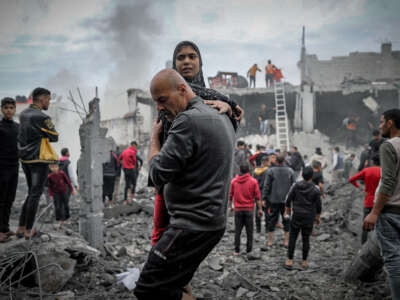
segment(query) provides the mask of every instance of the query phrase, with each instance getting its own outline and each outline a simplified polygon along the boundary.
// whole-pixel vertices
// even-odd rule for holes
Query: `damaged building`
[[[335,56],[328,60],[319,60],[317,54],[308,54],[306,49],[305,32],[303,28],[302,44],[298,66],[300,73],[300,85],[295,85],[285,82],[286,111],[288,118],[288,125],[292,132],[297,131],[312,132],[316,129],[335,141],[343,142],[345,131],[343,121],[347,118],[357,119],[359,144],[367,142],[373,128],[377,128],[380,114],[387,109],[400,106],[400,51],[394,51],[390,42],[381,43],[381,52],[352,52],[346,56]],[[127,95],[129,110],[123,117],[102,121],[102,126],[109,128],[108,134],[114,138],[118,144],[127,144],[129,140],[135,139],[143,143],[148,141],[152,123],[156,114],[156,110],[149,92],[136,89],[129,89]],[[275,93],[273,88],[221,88],[220,92],[227,95],[245,110],[245,116],[239,132],[240,136],[259,133],[258,115],[262,104],[266,104],[268,110],[275,107]]]

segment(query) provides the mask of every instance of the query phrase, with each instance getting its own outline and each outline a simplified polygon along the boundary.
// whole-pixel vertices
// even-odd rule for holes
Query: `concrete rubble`
[[[205,299],[364,299],[389,299],[390,293],[385,281],[385,275],[379,268],[370,283],[345,279],[346,270],[354,263],[360,249],[363,196],[361,192],[349,184],[330,185],[326,183],[327,198],[323,202],[322,224],[315,228],[311,241],[310,268],[302,271],[299,264],[301,257],[301,240],[296,246],[294,270],[290,271],[283,268],[287,250],[283,246],[283,231],[277,228],[274,246],[266,248],[266,235],[263,225],[262,234],[255,234],[253,251],[249,256],[242,252],[238,257],[233,255],[234,221],[232,213],[228,217],[226,233],[218,245],[200,266],[191,283],[194,294]],[[151,241],[154,189],[145,187],[147,183],[147,174],[145,168],[141,170],[134,205],[119,204],[113,207],[104,207],[99,197],[100,181],[99,174],[95,172],[89,180],[80,171],[81,194],[71,199],[71,224],[66,225],[60,230],[55,222],[53,210],[43,218],[42,231],[46,233],[31,244],[22,240],[14,240],[10,243],[0,246],[0,260],[15,252],[18,245],[20,251],[36,249],[39,259],[39,266],[55,265],[40,272],[42,290],[47,292],[43,299],[133,299],[133,293],[122,284],[117,284],[117,275],[135,268],[141,269],[151,248]],[[312,155],[316,146],[320,147],[329,160],[331,146],[328,138],[317,132],[311,134],[295,133],[292,138],[293,144],[297,146],[302,154]],[[101,217],[101,234],[96,239],[96,248],[92,247],[92,240],[87,238],[82,230],[82,219],[88,223],[88,216],[94,212]],[[37,299],[37,275],[28,287],[12,290],[14,299]],[[12,214],[12,225],[16,226],[26,187],[22,183]],[[264,137],[255,135],[244,137],[245,142],[254,144],[267,144]],[[90,148],[90,154],[100,162],[104,155]],[[81,170],[89,171],[92,166],[81,161]],[[44,209],[48,205],[44,196],[39,209]],[[9,295],[9,290],[1,290],[0,298]],[[246,235],[242,232],[242,251],[244,250]],[[122,200],[124,182],[121,184],[119,199]],[[86,187],[89,183],[95,186],[96,192]],[[100,222],[98,218],[91,226]],[[96,201],[91,201],[92,197],[96,197]],[[84,206],[86,214],[82,215]]]

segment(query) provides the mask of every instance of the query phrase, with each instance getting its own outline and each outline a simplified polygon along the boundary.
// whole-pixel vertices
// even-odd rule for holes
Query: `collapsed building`
[[[366,143],[370,137],[371,130],[378,127],[380,113],[386,110],[400,105],[400,51],[393,51],[390,42],[382,43],[380,52],[352,52],[347,56],[335,56],[328,60],[319,60],[317,54],[308,54],[305,45],[305,31],[303,27],[302,45],[298,65],[300,72],[300,85],[295,85],[285,82],[286,109],[288,120],[288,125],[292,132],[299,131],[312,132],[316,129],[329,137],[334,141],[343,141],[343,119],[355,117],[358,121],[357,136],[361,137],[357,144]],[[126,94],[130,111],[121,118],[102,121],[102,126],[109,128],[108,134],[114,138],[118,144],[127,144],[129,140],[135,139],[144,144],[149,138],[152,123],[157,113],[149,92],[136,89],[129,89]],[[266,104],[268,110],[276,106],[276,101],[274,88],[219,88],[220,92],[227,95],[245,110],[245,116],[239,132],[239,137],[258,133],[259,124],[257,118],[262,104]]]

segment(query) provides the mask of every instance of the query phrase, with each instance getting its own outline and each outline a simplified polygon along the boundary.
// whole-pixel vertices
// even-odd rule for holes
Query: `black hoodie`
[[[286,203],[286,207],[293,208],[293,216],[298,216],[296,215],[308,217],[314,219],[316,214],[321,214],[321,194],[319,190],[312,182],[308,182],[303,180],[303,181],[298,182],[292,186],[287,196]]]

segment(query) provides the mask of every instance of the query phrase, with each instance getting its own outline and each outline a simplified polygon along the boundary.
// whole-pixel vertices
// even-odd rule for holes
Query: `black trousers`
[[[22,207],[19,222],[19,226],[26,226],[26,229],[32,229],[35,219],[40,199],[49,170],[48,164],[37,163],[33,164],[27,164],[23,163],[22,167],[25,174],[28,187],[28,195]]]
[[[69,214],[69,213],[68,192],[64,194],[63,193],[53,195],[54,201],[56,220],[59,221],[63,221],[67,220],[70,217]]]
[[[289,244],[288,249],[288,258],[293,260],[297,238],[301,230],[302,237],[303,253],[303,260],[307,260],[308,255],[310,247],[310,236],[312,232],[314,219],[312,216],[299,216],[293,215],[290,222]]]
[[[144,266],[139,279],[136,283],[136,287],[134,293],[138,300],[152,300],[159,299],[178,300],[182,299],[183,288],[190,282],[199,265],[208,255],[221,239],[224,234],[225,229],[207,232],[199,231],[194,231],[176,228],[170,226],[163,234],[161,238],[153,247],[150,251],[147,261]]]
[[[248,253],[252,251],[253,239],[253,221],[253,211],[235,211],[235,252],[240,252],[240,240],[241,234],[243,227],[245,227],[247,239],[247,248],[246,248]]]
[[[249,77],[250,81],[249,79],[250,83],[249,84],[250,89],[252,87],[252,83],[254,88],[255,88],[255,85],[256,81],[255,76],[251,76]]]
[[[255,218],[256,228],[256,232],[259,233],[261,232],[261,229],[262,217],[259,216],[257,212],[258,210],[257,205],[255,208]],[[263,209],[265,220],[265,232],[268,232],[268,215],[269,205],[267,201],[267,206],[265,207],[263,207]]]
[[[110,202],[111,200],[112,202],[114,190],[115,185],[115,181],[116,177],[114,176],[103,176],[103,193],[102,198],[104,203],[105,201],[106,196]]]
[[[127,194],[129,188],[133,194],[134,194],[136,187],[136,173],[137,175],[136,169],[122,169],[124,170],[125,178],[125,185],[124,196],[124,200],[127,200]]]
[[[368,238],[368,231],[367,231],[363,229],[362,234],[361,241],[363,245],[367,240]],[[364,220],[365,218],[372,210],[372,208],[364,208]]]
[[[5,233],[10,231],[9,222],[11,211],[12,206],[15,199],[16,192],[18,181],[18,165],[15,167],[10,167],[0,166],[0,232]]]
[[[279,215],[283,216],[282,217],[282,221],[284,228],[284,232],[289,232],[289,220],[284,218],[285,208],[285,203],[270,203],[270,206],[268,218],[268,229],[269,233],[274,231],[279,219]]]

